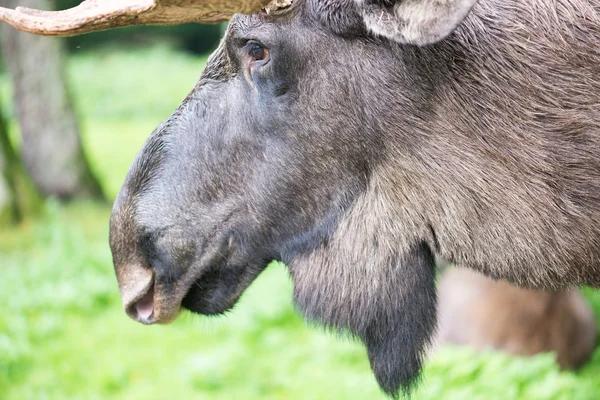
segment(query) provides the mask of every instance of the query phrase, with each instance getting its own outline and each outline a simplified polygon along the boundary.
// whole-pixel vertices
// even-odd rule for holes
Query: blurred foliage
[[[174,52],[169,46],[161,45],[134,51],[126,51],[114,47],[104,48],[97,51],[79,55],[74,63],[68,64],[68,74],[74,97],[74,101],[83,119],[92,119],[103,118],[133,121],[143,121],[149,118],[163,119],[168,117],[195,85],[206,61],[206,56],[195,56],[181,52]],[[107,81],[104,76],[112,74],[112,80]]]
[[[145,26],[140,26],[116,29],[72,37],[66,39],[68,49],[72,52],[83,50],[94,50],[100,45],[112,44],[117,43],[121,46],[125,44],[134,45],[162,42],[168,42],[177,47],[193,53],[202,54],[215,47],[222,35],[225,24],[191,24],[163,27]],[[56,9],[65,9],[73,7],[81,3],[81,0],[55,0]]]
[[[24,399],[288,399],[384,399],[374,380],[362,345],[307,326],[294,311],[291,301],[292,286],[285,268],[277,262],[269,267],[243,296],[239,305],[225,317],[209,318],[185,314],[171,326],[143,326],[128,319],[122,309],[107,240],[110,208],[96,203],[74,203],[64,206],[49,200],[41,218],[31,219],[13,229],[0,231],[0,396],[1,400]],[[110,196],[114,197],[137,150],[156,125],[166,118],[195,84],[205,58],[179,54],[163,47],[136,51],[113,50],[79,55],[71,60],[68,69],[78,107],[84,119],[84,143],[96,170],[100,172]],[[450,400],[537,399],[590,400],[600,398],[600,351],[596,351],[592,361],[579,372],[560,372],[550,354],[523,359],[492,352],[476,354],[467,349],[446,347],[431,357],[414,399]],[[585,290],[598,316],[600,312],[600,292]],[[0,78],[0,93],[7,95],[7,82]]]

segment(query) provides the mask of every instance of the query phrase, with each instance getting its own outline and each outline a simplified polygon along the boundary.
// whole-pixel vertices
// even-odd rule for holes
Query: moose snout
[[[127,315],[134,320],[143,324],[168,323],[177,318],[182,300],[188,289],[177,266],[189,263],[189,254],[193,254],[193,247],[181,239],[178,233],[168,229],[150,228],[140,220],[131,203],[131,198],[125,190],[120,195],[114,205],[110,225],[110,242],[115,270],[124,309]]]
[[[157,323],[164,324],[169,323],[176,319],[180,313],[181,301],[187,290],[176,283],[168,283],[155,272],[147,261],[142,261],[124,265],[117,268],[117,277],[124,310],[129,317],[138,322],[145,324],[153,324]]]
[[[151,268],[145,263],[140,262],[127,265],[117,269],[117,278],[124,308],[128,316],[137,321],[146,324],[154,323],[154,298],[155,292],[154,287],[155,283],[154,274]]]

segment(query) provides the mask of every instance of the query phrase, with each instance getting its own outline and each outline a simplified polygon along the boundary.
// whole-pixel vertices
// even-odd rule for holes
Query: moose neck
[[[363,341],[367,348],[372,367],[377,379],[384,390],[394,394],[400,385],[406,390],[410,389],[414,377],[420,369],[421,361],[430,344],[429,339],[435,328],[436,297],[435,292],[435,261],[428,242],[434,240],[427,229],[418,234],[421,225],[403,225],[404,221],[414,219],[402,217],[403,209],[397,207],[398,197],[402,197],[401,188],[392,186],[380,172],[375,172],[367,190],[357,198],[347,213],[340,220],[330,239],[309,254],[290,260],[289,267],[295,284],[294,295],[296,304],[309,320],[321,323],[329,328],[349,332]],[[423,329],[414,330],[416,324]],[[415,235],[405,235],[412,231]]]

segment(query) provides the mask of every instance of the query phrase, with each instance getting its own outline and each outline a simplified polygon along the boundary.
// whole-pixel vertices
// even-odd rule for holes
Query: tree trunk
[[[26,173],[22,167],[16,154],[11,146],[8,135],[7,126],[3,117],[1,107],[0,108],[0,226],[6,225],[20,221],[23,215],[32,213],[38,209],[40,204],[40,197]]]
[[[0,227],[18,219],[19,215],[19,211],[16,206],[14,183],[11,175],[11,157],[7,131],[5,122],[2,116],[1,109],[0,112]]]
[[[41,193],[63,199],[80,198],[104,198],[101,188],[92,172],[84,154],[79,135],[77,120],[70,101],[64,77],[64,56],[63,43],[57,39],[45,38],[17,31],[3,23],[0,38],[5,62],[12,81],[14,104],[22,135],[21,155],[26,168]],[[9,7],[22,6],[43,9],[52,9],[53,3],[47,0],[0,0],[0,5]]]

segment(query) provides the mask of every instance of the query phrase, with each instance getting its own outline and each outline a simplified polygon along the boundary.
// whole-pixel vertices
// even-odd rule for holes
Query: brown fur
[[[576,289],[563,292],[546,292],[521,289],[502,281],[495,281],[470,270],[453,268],[443,272],[438,288],[438,320],[440,341],[471,346],[477,349],[497,349],[511,354],[527,356],[545,352],[555,352],[558,364],[565,369],[578,368],[588,360],[596,346],[597,330],[594,315],[591,309]]]

